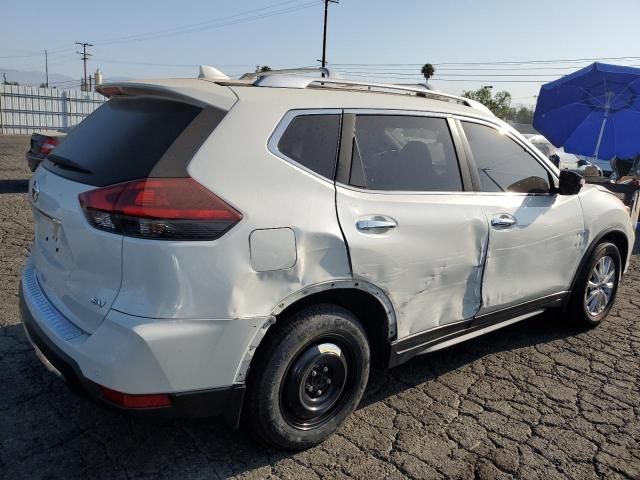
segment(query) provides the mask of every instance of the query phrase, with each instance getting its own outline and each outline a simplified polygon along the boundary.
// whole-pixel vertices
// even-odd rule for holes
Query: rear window
[[[333,179],[338,145],[340,118],[337,114],[310,114],[297,116],[290,122],[278,143],[278,150],[283,154],[303,166],[329,179]]]
[[[80,123],[56,149],[45,164],[47,169],[72,180],[97,186],[102,186],[150,176],[171,177],[187,176],[186,165],[195,151],[187,147],[181,156],[169,155],[170,162],[159,163],[161,159],[184,131],[204,109],[199,107],[171,100],[140,97],[136,98],[113,98]],[[217,111],[217,117],[208,122],[207,136],[224,114]],[[192,138],[190,143],[198,142],[198,138]]]

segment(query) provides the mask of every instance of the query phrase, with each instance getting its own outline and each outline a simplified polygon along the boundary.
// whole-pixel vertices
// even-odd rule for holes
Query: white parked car
[[[591,176],[603,176],[603,170],[596,164],[584,158],[565,152],[563,147],[556,147],[542,135],[536,134],[534,135],[525,135],[526,138],[548,158],[554,160],[557,167],[562,170],[570,170],[585,175],[588,173],[596,173]]]
[[[24,326],[42,361],[88,394],[125,410],[194,416],[218,414],[236,426],[241,416],[270,444],[294,449],[312,446],[329,437],[360,403],[373,361],[389,367],[558,307],[586,328],[598,325],[610,311],[635,239],[631,219],[619,199],[598,186],[586,186],[577,174],[559,171],[518,133],[472,101],[420,88],[351,81],[300,71],[251,74],[234,81],[214,72],[200,78],[118,83],[99,87],[111,99],[77,126],[33,175],[29,193],[35,221],[35,239],[21,279],[21,309]]]

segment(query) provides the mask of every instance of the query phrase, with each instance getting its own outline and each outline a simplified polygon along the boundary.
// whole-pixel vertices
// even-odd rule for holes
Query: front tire
[[[616,245],[610,242],[602,242],[596,247],[581,271],[573,290],[569,306],[573,320],[579,325],[588,328],[593,328],[600,324],[609,313],[614,303],[621,277],[622,263],[620,253]]]
[[[276,324],[264,340],[253,362],[248,381],[246,413],[250,422],[249,426],[255,429],[259,436],[269,444],[286,449],[302,449],[317,445],[329,437],[356,408],[365,390],[369,375],[370,355],[368,340],[362,327],[353,314],[344,308],[332,305],[318,305],[304,308],[282,325]]]

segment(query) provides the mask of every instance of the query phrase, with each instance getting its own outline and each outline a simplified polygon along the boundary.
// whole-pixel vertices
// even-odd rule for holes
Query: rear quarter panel
[[[334,185],[270,153],[267,148],[267,141],[288,108],[279,104],[261,105],[241,101],[236,104],[202,146],[188,167],[189,175],[240,211],[244,218],[220,239],[209,242],[150,242],[126,237],[123,243],[123,283],[114,308],[129,314],[157,318],[242,318],[269,315],[282,299],[307,287],[321,282],[351,278],[347,250],[336,218]],[[270,271],[255,271],[251,264],[250,237],[253,230],[280,228],[291,228],[295,235],[296,260],[294,266]]]

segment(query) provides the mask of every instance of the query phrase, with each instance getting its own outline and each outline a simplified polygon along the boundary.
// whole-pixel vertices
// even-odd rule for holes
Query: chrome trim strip
[[[30,201],[31,205],[33,209],[35,209],[38,213],[47,218],[51,222],[60,226],[62,225],[62,222],[58,219],[51,216],[51,215],[44,211],[40,208],[31,200]]]
[[[50,302],[44,294],[38,282],[35,269],[30,260],[24,267],[22,279],[23,292],[27,305],[38,322],[42,324],[61,338],[68,341],[84,336],[88,335],[64,317]]]

